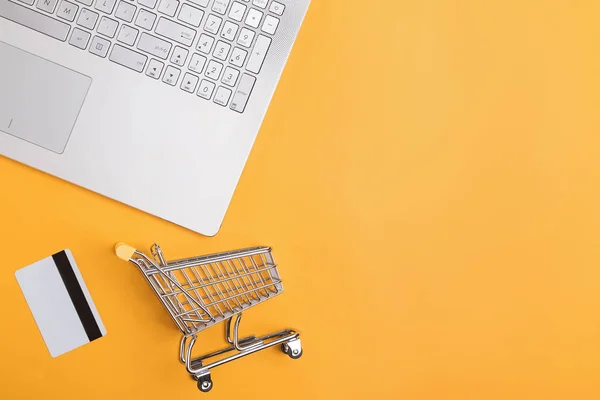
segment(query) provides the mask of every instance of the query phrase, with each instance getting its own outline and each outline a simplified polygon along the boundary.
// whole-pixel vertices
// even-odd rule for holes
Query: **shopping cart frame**
[[[210,370],[248,355],[279,345],[282,351],[294,360],[300,358],[303,352],[299,333],[291,329],[286,329],[258,337],[254,335],[240,338],[239,329],[244,311],[284,291],[270,247],[256,247],[167,262],[159,246],[155,243],[151,248],[152,258],[124,243],[120,243],[115,246],[115,251],[120,258],[136,265],[152,288],[159,299],[183,334],[179,346],[179,359],[186,367],[187,372],[195,379],[199,390],[209,392],[213,386]],[[199,332],[225,320],[225,339],[228,344],[225,348],[193,358],[192,353]],[[186,274],[188,270],[193,272],[192,279]]]

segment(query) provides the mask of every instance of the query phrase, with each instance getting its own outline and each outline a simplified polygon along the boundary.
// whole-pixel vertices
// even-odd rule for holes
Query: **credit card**
[[[106,330],[71,252],[67,249],[19,270],[14,273],[48,349],[53,358],[107,335]]]

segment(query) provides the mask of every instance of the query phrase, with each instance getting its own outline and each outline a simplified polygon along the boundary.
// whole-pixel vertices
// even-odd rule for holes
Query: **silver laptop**
[[[0,0],[0,154],[21,162],[205,235],[214,235],[218,231],[309,4],[310,0]]]

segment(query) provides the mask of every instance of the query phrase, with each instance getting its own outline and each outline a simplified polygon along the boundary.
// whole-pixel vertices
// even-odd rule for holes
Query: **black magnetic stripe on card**
[[[102,335],[98,325],[74,271],[65,251],[62,251],[53,255],[52,257],[64,284],[78,315],[84,329],[90,341],[90,342],[103,336]]]

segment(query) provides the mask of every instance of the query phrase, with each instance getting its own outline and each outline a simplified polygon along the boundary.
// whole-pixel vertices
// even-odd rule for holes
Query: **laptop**
[[[0,154],[207,236],[215,235],[219,229],[311,0],[0,0]]]

